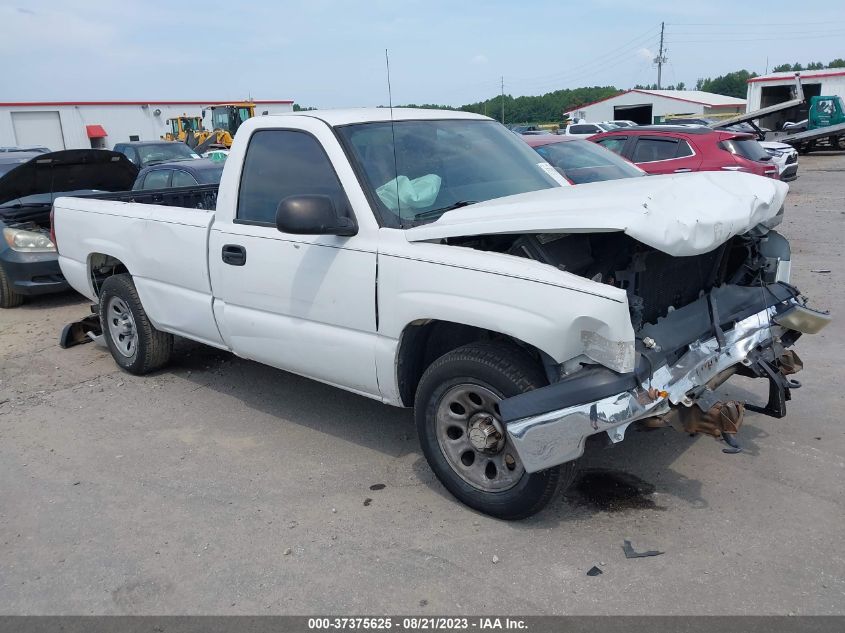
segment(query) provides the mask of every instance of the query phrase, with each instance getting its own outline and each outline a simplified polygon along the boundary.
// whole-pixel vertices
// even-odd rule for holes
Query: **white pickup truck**
[[[802,332],[816,332],[829,318],[807,307],[788,280],[791,259],[788,242],[774,230],[788,187],[778,181],[740,173],[707,173],[632,178],[572,186],[513,134],[488,118],[465,112],[371,109],[253,117],[239,129],[220,183],[215,210],[62,197],[55,202],[53,227],[63,273],[73,287],[99,304],[102,331],[116,363],[139,375],[165,366],[175,334],[397,406],[414,408],[422,450],[438,478],[462,502],[499,518],[522,518],[539,511],[571,476],[589,437],[618,443],[632,422],[713,434],[734,446],[744,403],[722,402],[714,389],[735,372],[769,379],[772,396],[760,410],[779,416],[796,382],[785,376],[801,367],[790,347]]]

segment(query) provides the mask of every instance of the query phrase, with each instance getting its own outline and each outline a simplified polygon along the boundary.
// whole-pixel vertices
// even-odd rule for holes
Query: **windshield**
[[[435,220],[446,210],[496,198],[555,187],[566,183],[521,140],[494,121],[453,119],[449,120],[397,121],[391,126],[390,122],[355,124],[337,128],[352,161],[363,176],[370,199],[374,201],[385,224],[394,228]]]
[[[534,149],[573,184],[580,184],[631,177],[645,176],[645,172],[612,152],[586,140],[574,140],[547,144]]]
[[[227,130],[233,136],[241,124],[250,118],[250,112],[248,107],[240,107],[222,106],[213,109],[212,118],[213,129]]]
[[[1,177],[13,169],[28,161],[26,160],[21,160],[20,162],[8,163],[0,163],[0,177]]]
[[[151,145],[141,145],[137,147],[140,159],[142,165],[148,165],[154,163],[173,160],[198,158],[198,155],[184,143],[180,142],[168,142]]]

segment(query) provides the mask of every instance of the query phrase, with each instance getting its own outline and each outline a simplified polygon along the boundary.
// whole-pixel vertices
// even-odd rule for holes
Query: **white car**
[[[759,143],[772,158],[772,162],[778,167],[779,176],[782,181],[790,181],[797,178],[798,166],[798,153],[796,149],[789,144],[771,141],[760,141]]]
[[[639,125],[635,122],[630,120],[613,120],[611,121],[607,121],[602,123],[608,123],[616,126],[617,128],[622,127],[633,127]]]
[[[610,123],[603,122],[599,123],[592,123],[583,122],[579,123],[574,123],[567,125],[563,134],[570,136],[589,136],[603,132],[607,132],[618,127]]]
[[[743,404],[725,400],[713,390],[735,372],[767,379],[775,396],[765,411],[778,417],[793,385],[784,376],[800,367],[789,348],[802,332],[814,333],[830,319],[806,307],[788,281],[791,259],[788,241],[774,230],[789,186],[742,172],[709,172],[624,179],[573,186],[522,140],[488,117],[462,112],[377,108],[358,110],[328,110],[253,117],[240,126],[224,168],[215,210],[65,197],[55,200],[53,224],[61,269],[71,286],[98,304],[103,337],[118,366],[141,375],[165,367],[173,352],[174,336],[185,337],[397,407],[413,407],[422,453],[445,488],[470,507],[500,518],[517,519],[539,512],[572,478],[588,437],[599,434],[611,443],[622,441],[630,424],[640,421],[714,435],[731,444],[742,420]],[[308,415],[319,417],[325,409],[315,400]],[[290,450],[308,450],[291,437]]]

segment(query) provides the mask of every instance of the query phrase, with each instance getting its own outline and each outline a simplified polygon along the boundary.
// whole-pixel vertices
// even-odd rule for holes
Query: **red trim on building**
[[[631,91],[652,96],[685,102],[693,103],[710,107],[744,107],[745,103],[730,103],[716,104],[673,96],[665,95],[651,91],[639,89],[634,89]]]
[[[584,104],[578,106],[570,109],[567,111],[572,112],[582,108],[591,106],[623,95],[632,92],[632,90],[626,90],[615,95]]]
[[[146,105],[150,106],[161,105],[202,105],[206,106],[227,103],[238,103],[243,101],[236,99],[232,100],[214,100],[192,101],[107,101],[51,102],[0,102],[0,107],[30,107],[47,106],[51,107],[60,106],[141,106]],[[293,100],[254,100],[250,103],[261,104],[293,104]]]
[[[97,124],[91,125],[86,125],[86,132],[89,139],[100,138],[104,138],[108,136],[105,130],[102,126]]]
[[[794,82],[795,78],[794,75],[787,76],[786,75],[777,77],[767,76],[748,78],[747,83],[767,82],[784,81],[789,81]],[[812,80],[818,78],[841,76],[845,76],[845,71],[833,71],[835,72],[813,74],[811,75],[800,75],[802,82]]]
[[[732,107],[744,107],[744,104],[738,103],[710,104],[710,103],[661,94],[641,89],[630,89],[612,96],[585,104],[569,109],[568,112],[573,112],[583,108],[587,107],[633,92],[644,94],[651,96],[692,103],[703,105],[713,108]]]

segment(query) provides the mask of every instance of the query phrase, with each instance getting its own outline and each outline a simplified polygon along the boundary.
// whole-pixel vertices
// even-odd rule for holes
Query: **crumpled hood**
[[[121,153],[97,149],[74,149],[41,154],[9,171],[0,178],[0,204],[32,195],[84,190],[118,191],[131,189],[137,176],[139,169]]]
[[[686,174],[632,178],[549,189],[492,200],[448,212],[435,222],[406,230],[406,237],[410,242],[490,234],[623,232],[638,241],[674,256],[691,256],[711,251],[735,235],[741,234],[777,215],[788,192],[788,185],[777,180],[740,172],[699,172]]]

